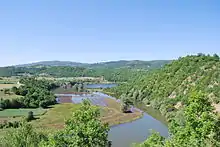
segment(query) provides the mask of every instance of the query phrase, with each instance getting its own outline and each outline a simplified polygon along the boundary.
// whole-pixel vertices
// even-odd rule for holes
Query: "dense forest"
[[[135,77],[138,75],[136,74],[141,74],[153,69],[159,68],[165,64],[169,62],[170,61],[166,61],[161,60],[157,61],[126,61],[108,62],[104,63],[90,64],[82,64],[85,66],[80,66],[79,64],[75,64],[79,66],[68,66],[69,64],[65,66],[59,62],[61,64],[56,64],[59,65],[63,65],[61,66],[56,66],[55,62],[53,65],[50,61],[48,64],[44,63],[34,64],[29,64],[35,66],[25,66],[19,65],[21,66],[0,67],[0,76],[4,76],[8,77],[13,76],[30,75],[41,76],[64,77],[99,77],[104,76],[105,80],[113,82],[121,82],[128,81],[131,77]],[[50,65],[52,66],[47,66]]]
[[[179,122],[179,121],[175,119],[170,122],[169,126],[169,130],[170,136],[167,138],[162,137],[159,133],[155,132],[145,141],[139,145],[136,146],[141,147],[219,147],[220,145],[220,117],[214,112],[214,108],[210,99],[207,99],[207,95],[202,92],[194,91],[192,92],[191,92],[186,102],[185,108],[182,114],[182,118],[185,122]]]
[[[8,93],[9,91],[10,90],[16,95],[20,96],[20,97],[12,99],[5,99],[1,98],[0,101],[0,110],[12,108],[36,108],[40,107],[45,108],[50,105],[52,105],[56,103],[55,95],[51,92],[51,90],[56,88],[59,86],[55,84],[45,80],[37,80],[34,78],[22,78],[19,83],[23,84],[19,87],[13,87],[10,89],[6,89],[5,88],[5,93]]]
[[[143,76],[140,76],[133,79],[133,81],[111,89],[105,90],[108,92],[114,93],[114,96],[123,98],[124,97],[129,98],[132,102],[136,102],[140,101],[152,106],[155,108],[161,110],[162,114],[166,116],[168,120],[172,118],[177,114],[177,111],[181,111],[188,98],[188,94],[193,90],[202,91],[208,94],[208,98],[215,104],[218,104],[220,101],[220,61],[218,55],[211,56],[207,56],[202,54],[198,54],[197,56],[188,56],[180,58],[176,60],[171,63],[166,65],[162,68],[148,73]]]
[[[143,102],[147,105],[150,105],[155,108],[160,110],[163,115],[167,118],[169,129],[170,137],[165,139],[158,133],[154,133],[143,143],[136,146],[143,147],[186,147],[190,146],[193,147],[207,147],[220,146],[220,140],[219,135],[220,130],[219,121],[220,123],[219,114],[215,111],[219,112],[220,92],[220,58],[216,53],[213,56],[201,54],[198,55],[182,57],[176,60],[160,69],[148,73],[142,76],[137,77],[129,82],[113,88],[105,90],[110,94],[112,94],[118,98],[134,103],[139,102]]]
[[[146,68],[144,69],[156,68],[160,67],[165,64],[170,62],[170,60],[156,60],[150,61],[132,60],[129,61],[125,60],[120,60],[118,61],[111,61],[107,62],[91,63],[92,64],[87,63],[83,63],[67,61],[44,61],[33,63],[26,64],[16,65],[16,67],[23,67],[40,66],[67,66],[74,67],[99,68],[135,68]]]
[[[95,77],[99,77],[103,76],[107,81],[116,82],[123,82],[129,80],[130,77],[134,77],[141,72],[147,72],[146,70],[142,70],[123,68],[116,69],[110,68],[101,68],[93,69],[81,67],[68,67],[65,66],[61,67],[6,67],[0,68],[0,76],[4,76],[8,77],[13,76],[28,76],[30,75],[48,77]]]

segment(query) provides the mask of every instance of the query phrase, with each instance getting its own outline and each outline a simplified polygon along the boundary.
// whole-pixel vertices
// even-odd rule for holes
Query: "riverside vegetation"
[[[132,103],[139,102],[143,102],[147,105],[150,105],[155,108],[160,110],[162,114],[166,117],[169,122],[171,135],[170,139],[164,140],[158,133],[154,134],[144,143],[140,146],[168,146],[172,147],[181,146],[219,146],[219,120],[218,113],[214,113],[219,111],[220,93],[220,60],[217,54],[211,56],[209,55],[199,54],[196,56],[188,56],[180,58],[167,65],[162,68],[135,79],[132,81],[115,88],[107,89],[106,92],[111,93],[117,97],[129,99]]]
[[[54,89],[60,87],[66,90],[70,90],[74,93],[87,92],[86,88],[83,85],[83,83],[78,83],[73,81],[62,83],[61,81],[55,82],[31,77],[29,78],[20,78],[20,86],[16,87],[14,86],[10,89],[4,89],[5,94],[0,100],[0,130],[1,128],[0,137],[1,142],[0,146],[14,147],[33,146],[74,146],[93,146],[110,146],[110,142],[102,139],[107,139],[106,135],[109,129],[108,125],[114,125],[129,121],[131,121],[141,117],[141,112],[136,111],[127,114],[120,111],[120,104],[112,99],[106,100],[107,107],[92,106],[87,100],[82,105],[78,104],[56,104],[56,98],[54,94]],[[75,132],[80,129],[79,136],[74,135],[68,139],[61,143],[63,139]],[[70,119],[68,124],[73,127],[68,128],[69,132],[67,134],[67,121],[64,119]],[[78,128],[73,128],[77,122],[80,124],[86,124]],[[53,144],[61,132],[62,135],[55,145]],[[10,99],[3,97],[9,95],[13,95],[16,96]],[[71,117],[71,112],[74,112],[73,117]],[[104,131],[100,130],[103,125]],[[47,133],[51,133],[53,137],[52,137]],[[44,130],[49,130],[49,132],[45,132]],[[99,134],[101,139],[97,138]],[[81,130],[84,126],[85,130]],[[93,138],[89,136],[94,135]],[[79,142],[76,141],[77,137]],[[94,134],[95,131],[98,134]],[[85,140],[81,140],[83,137]],[[91,141],[87,141],[88,138]]]
[[[136,73],[136,77],[128,77],[132,79],[117,87],[106,89],[105,92],[121,99],[123,103],[122,111],[126,111],[128,105],[142,102],[155,108],[160,110],[162,114],[166,117],[169,123],[169,130],[170,134],[169,138],[164,138],[158,133],[153,133],[147,140],[140,144],[134,146],[147,147],[209,147],[220,146],[220,121],[218,112],[218,108],[220,100],[220,59],[217,54],[210,56],[211,55],[197,54],[199,55],[182,57],[166,65],[160,69],[149,72],[142,73]],[[83,146],[88,147],[97,146],[102,147],[111,145],[111,142],[107,139],[109,128],[107,124],[101,122],[99,108],[92,106],[89,102],[84,101],[80,108],[74,111],[72,117],[66,120],[65,123],[64,129],[50,134],[50,135],[40,132],[34,129],[31,124],[25,121],[18,125],[20,126],[12,131],[7,131],[0,144],[4,146],[14,147],[33,146],[55,147],[71,146],[78,147]],[[28,93],[34,94],[30,88],[30,92],[29,92],[21,98],[21,102],[28,106],[40,106],[40,102],[38,98],[32,101],[34,98],[26,102],[24,98]],[[47,101],[41,96],[46,108],[54,99],[48,92],[49,101]],[[44,87],[47,90],[54,86],[49,85]],[[19,94],[22,88],[18,87]]]
[[[37,147],[35,146],[44,147],[60,147],[69,146],[78,147],[82,146],[86,147],[97,146],[103,147],[109,145],[110,147],[110,143],[107,139],[109,128],[107,124],[104,124],[99,120],[100,112],[98,108],[90,105],[89,101],[84,101],[82,105],[79,109],[75,111],[70,119],[66,120],[64,129],[48,136],[42,133],[40,133],[33,129],[32,125],[30,125],[24,120],[18,129],[8,131],[6,135],[1,139],[0,144],[1,146],[14,147]]]

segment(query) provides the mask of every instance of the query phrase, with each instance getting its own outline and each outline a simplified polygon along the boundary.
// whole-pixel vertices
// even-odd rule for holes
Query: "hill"
[[[104,76],[105,80],[113,82],[124,82],[128,80],[132,77],[134,77],[138,74],[141,74],[147,72],[147,70],[130,69],[126,68],[90,68],[80,67],[60,66],[35,66],[31,66],[29,67],[0,67],[0,77],[21,76],[31,76],[50,77],[55,77],[59,78],[70,77],[99,77]]]
[[[208,98],[209,98],[216,107],[220,101],[220,60],[218,55],[210,56],[200,54],[196,56],[188,56],[180,58],[176,60],[171,63],[166,65],[162,68],[145,74],[144,76],[136,77],[133,81],[115,88],[107,90],[113,92],[115,96],[123,98],[124,97],[129,98],[133,102],[141,101],[158,109],[169,119],[173,118],[177,114],[177,112],[181,111],[185,104],[189,93],[194,90],[206,92]]]
[[[25,64],[15,65],[15,67],[24,67],[39,66],[79,66],[88,65],[85,63],[74,62],[68,61],[42,61],[38,62]]]
[[[128,61],[124,60],[120,60],[120,61],[101,62],[100,63],[90,64],[85,65],[85,67],[96,68],[127,68],[144,69],[150,69],[159,68],[163,66],[163,65],[168,63],[171,61],[169,60],[158,60],[148,61],[134,60]]]
[[[113,61],[107,62],[93,63],[91,64],[87,63],[83,63],[67,61],[44,61],[32,63],[27,64],[15,65],[15,67],[25,67],[40,66],[38,67],[45,66],[69,66],[74,67],[99,68],[142,68],[146,69],[153,68],[159,68],[165,64],[171,62],[168,60],[161,60],[147,61],[133,60],[129,61],[123,60],[119,60],[121,61]]]
[[[6,67],[0,67],[0,76],[7,76],[5,77],[13,76],[17,76],[30,75],[41,76],[64,77],[99,77],[104,76],[105,79],[109,81],[117,82],[121,82],[128,81],[130,78],[146,72],[153,69],[160,68],[165,64],[171,61],[167,61],[160,60],[156,61],[140,61],[136,60],[138,61],[116,61],[93,64],[80,63],[63,61],[45,61],[41,62],[22,65]]]

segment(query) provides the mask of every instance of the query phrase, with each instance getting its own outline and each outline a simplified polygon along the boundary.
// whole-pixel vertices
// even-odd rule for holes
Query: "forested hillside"
[[[180,114],[182,108],[186,102],[188,98],[188,94],[193,90],[202,91],[207,94],[207,98],[209,98],[214,104],[218,104],[220,101],[220,60],[218,55],[211,56],[207,56],[202,54],[198,54],[197,56],[188,56],[180,58],[165,66],[161,69],[148,73],[144,76],[139,77],[134,79],[133,82],[127,83],[115,88],[109,89],[108,91],[112,92],[115,96],[123,98],[125,97],[129,99],[134,102],[138,101],[142,101],[147,104],[149,104],[155,108],[159,109],[168,119],[168,120],[172,118],[177,114]],[[177,110],[180,113],[176,113]]]
[[[16,67],[24,67],[39,66],[74,66],[72,67],[79,66],[83,66],[88,64],[84,63],[75,62],[67,61],[39,61],[41,62],[30,63],[26,64],[16,65]]]
[[[163,65],[172,62],[169,60],[158,60],[148,61],[134,60],[128,61],[124,60],[120,60],[120,61],[101,62],[101,63],[90,64],[84,65],[84,67],[97,68],[125,68],[142,69],[148,69],[148,70],[162,67]]]
[[[33,63],[26,64],[16,65],[16,67],[23,67],[40,66],[65,66],[78,67],[101,68],[143,68],[145,69],[158,68],[164,65],[165,64],[170,62],[170,60],[157,60],[149,61],[133,60],[129,61],[125,60],[121,60],[119,61],[114,61],[95,63],[90,64],[88,63],[83,63],[67,61],[44,61]]]
[[[0,70],[0,76],[10,77],[11,76],[24,76],[28,75],[54,77],[99,77],[103,76],[106,80],[114,82],[123,82],[128,81],[131,77],[135,77],[138,74],[146,73],[148,71],[146,70],[131,69],[125,68],[116,68],[118,69],[110,68],[98,68],[94,69],[81,67],[74,67],[62,66],[64,67],[58,66],[53,66],[51,67],[1,67]]]
[[[139,74],[145,73],[150,70],[158,68],[160,68],[165,64],[169,62],[170,61],[157,60],[159,61],[116,61],[108,62],[93,64],[83,64],[72,62],[62,62],[58,61],[50,62],[42,62],[25,65],[5,67],[0,67],[0,76],[4,76],[8,77],[13,76],[29,75],[42,76],[63,77],[99,77],[104,76],[105,80],[111,81],[114,82],[123,82],[127,81],[133,77],[135,77]],[[61,66],[55,66],[57,65],[63,65]],[[33,65],[35,66],[30,66]]]

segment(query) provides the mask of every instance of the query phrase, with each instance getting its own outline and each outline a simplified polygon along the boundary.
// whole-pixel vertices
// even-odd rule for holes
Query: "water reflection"
[[[109,139],[112,140],[112,147],[128,147],[132,146],[133,143],[140,143],[147,139],[151,134],[151,133],[153,130],[159,132],[162,136],[167,137],[168,137],[168,129],[166,125],[167,123],[165,119],[158,110],[156,110],[151,107],[144,107],[143,105],[139,104],[139,109],[141,105],[141,109],[146,112],[142,118],[132,122],[118,125],[116,126],[111,127],[109,134]]]

